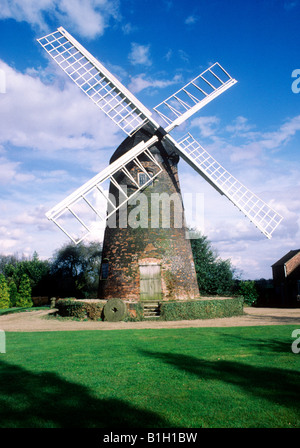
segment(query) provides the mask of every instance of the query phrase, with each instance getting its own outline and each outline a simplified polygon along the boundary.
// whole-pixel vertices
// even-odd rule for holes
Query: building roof
[[[288,262],[291,259],[300,252],[300,249],[296,250],[292,250],[290,251],[275,263],[271,266],[273,267],[277,266],[281,266]]]

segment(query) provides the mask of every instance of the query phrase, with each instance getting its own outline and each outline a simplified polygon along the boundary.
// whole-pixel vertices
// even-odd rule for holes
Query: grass
[[[0,354],[0,427],[45,427],[81,428],[85,427],[110,428],[260,428],[275,428],[300,427],[300,383],[299,378],[300,356],[291,352],[293,326],[266,326],[262,327],[207,328],[58,332],[6,333],[6,354]]]
[[[14,307],[10,308],[0,309],[0,316],[3,315],[18,313],[22,312],[33,311],[44,310],[50,307],[49,305],[43,305],[45,306],[37,307]]]

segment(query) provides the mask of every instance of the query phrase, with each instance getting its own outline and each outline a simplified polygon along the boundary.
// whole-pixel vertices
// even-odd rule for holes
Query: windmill
[[[70,34],[61,27],[54,32],[37,40],[44,49],[73,81],[92,101],[103,112],[126,133],[127,137],[111,158],[109,166],[83,185],[53,208],[46,215],[77,245],[102,223],[106,225],[104,237],[100,289],[101,298],[121,297],[126,300],[155,300],[169,298],[193,299],[199,295],[190,242],[187,238],[177,167],[179,157],[186,162],[222,195],[226,196],[268,239],[282,220],[280,215],[233,176],[202,147],[190,133],[177,140],[169,133],[237,82],[218,62],[214,64],[171,96],[154,108],[159,117],[157,121],[152,117],[152,113]],[[156,218],[156,226],[128,226],[128,217],[143,194],[147,199],[161,193],[175,194],[179,200],[176,208],[173,201],[171,225],[163,226],[160,210]],[[147,202],[145,216],[149,222],[149,206]],[[175,214],[182,224],[176,225]],[[127,225],[121,223],[125,220]]]

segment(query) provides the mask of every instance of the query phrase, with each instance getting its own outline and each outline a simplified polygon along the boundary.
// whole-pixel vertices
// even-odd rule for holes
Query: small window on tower
[[[108,271],[109,265],[108,261],[106,261],[102,263],[101,270],[101,279],[103,279],[103,280],[108,278]]]
[[[152,175],[151,171],[150,173],[149,171],[149,176],[145,173],[144,172],[140,172],[139,174],[138,172],[138,182],[139,186],[143,186],[149,180]],[[148,185],[152,185],[153,184],[153,180],[152,182],[148,183]]]

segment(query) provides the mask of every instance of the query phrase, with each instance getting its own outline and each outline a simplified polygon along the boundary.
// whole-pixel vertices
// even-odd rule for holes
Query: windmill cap
[[[156,134],[157,130],[151,123],[147,123],[132,136],[126,138],[119,146],[113,154],[110,160],[110,164],[112,163],[129,151],[135,146],[142,141],[146,141],[150,139],[154,135]],[[163,143],[163,147],[169,157],[172,153],[172,156],[176,155],[175,158],[178,159],[174,162],[178,164],[179,158],[175,149],[171,143],[164,141]],[[159,143],[151,147],[151,152],[154,153],[160,154],[161,150],[159,147],[161,143]]]

